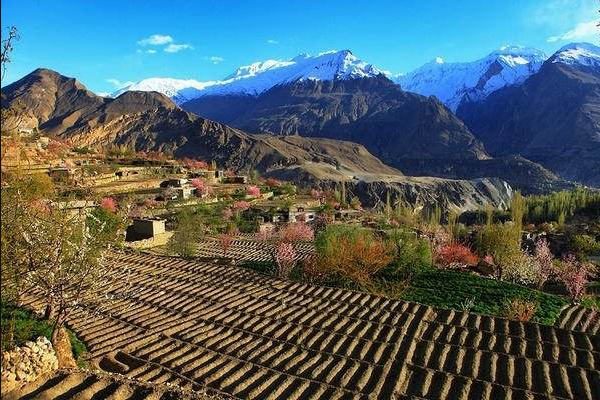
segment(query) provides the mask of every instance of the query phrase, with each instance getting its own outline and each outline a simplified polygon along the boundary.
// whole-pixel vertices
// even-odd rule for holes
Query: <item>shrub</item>
[[[127,219],[118,213],[111,212],[104,208],[97,208],[92,210],[88,216],[87,221],[88,226],[93,235],[101,235],[106,239],[112,238],[110,240],[118,242],[124,238],[124,235],[119,235],[120,231],[125,228]]]
[[[205,161],[201,160],[196,160],[188,158],[183,158],[182,162],[185,167],[189,169],[208,169],[208,165]]]
[[[513,224],[507,223],[505,224],[492,224],[482,227],[478,235],[477,242],[477,250],[480,255],[488,255],[492,257],[495,263],[499,266],[501,271],[508,266],[510,269],[510,264],[521,257],[521,251],[520,247],[521,237],[521,233]]]
[[[437,253],[441,248],[451,243],[451,236],[443,227],[439,226],[435,226],[423,225],[422,230],[423,235],[429,239],[433,253]]]
[[[237,201],[233,203],[232,208],[236,211],[243,211],[248,209],[252,206],[251,205],[249,202],[241,200],[242,201]]]
[[[268,178],[265,182],[266,185],[271,188],[277,187],[281,186],[281,182],[273,178]]]
[[[231,245],[233,240],[233,234],[229,232],[225,232],[219,235],[219,243],[221,247],[223,250],[223,255],[226,256],[229,249]]]
[[[156,200],[151,198],[148,198],[144,200],[144,205],[149,208],[153,208],[158,206],[159,204],[160,203]]]
[[[208,193],[208,189],[204,181],[196,178],[197,179],[192,179],[191,182],[192,186],[196,189],[196,196],[201,197],[207,194]]]
[[[478,263],[478,258],[468,247],[456,242],[451,243],[441,247],[436,251],[434,257],[436,264],[437,264],[443,267],[450,267],[460,265],[474,265]]]
[[[570,243],[570,248],[574,253],[589,255],[593,254],[600,253],[600,242],[593,237],[589,235],[583,234],[575,235],[571,238]]]
[[[275,248],[275,255],[274,257],[278,267],[277,271],[278,277],[285,279],[289,278],[296,263],[295,259],[296,255],[296,251],[291,243],[279,242]]]
[[[100,203],[100,207],[105,210],[112,213],[115,213],[117,209],[117,203],[115,199],[111,197],[106,197],[101,199]]]
[[[517,298],[513,299],[506,304],[504,312],[504,317],[508,319],[526,322],[531,320],[535,314],[537,306],[537,303],[532,301]]]
[[[540,275],[539,271],[539,267],[534,258],[525,252],[519,250],[519,251],[515,253],[509,258],[504,259],[505,264],[502,267],[502,279],[515,283],[518,283],[526,285],[530,285],[538,283]]]
[[[246,188],[246,194],[253,197],[260,197],[260,188],[257,186],[250,186]]]
[[[555,274],[554,261],[554,257],[551,251],[547,239],[540,239],[535,242],[534,259],[537,265],[538,277],[537,284],[540,289],[544,284]]]
[[[393,233],[390,240],[396,247],[396,253],[394,258],[388,266],[384,270],[384,274],[386,278],[396,280],[400,279],[432,269],[432,253],[430,244],[428,239],[424,238],[418,238],[414,232],[398,230]]]
[[[303,222],[294,222],[286,225],[280,230],[278,235],[280,240],[284,242],[290,243],[298,241],[312,241],[314,238],[314,231],[310,226]]]
[[[318,235],[315,245],[318,256],[317,265],[325,275],[332,275],[343,280],[349,280],[361,286],[369,284],[375,275],[385,267],[394,259],[395,249],[383,241],[376,238],[372,232],[364,229],[342,225],[331,225]]]

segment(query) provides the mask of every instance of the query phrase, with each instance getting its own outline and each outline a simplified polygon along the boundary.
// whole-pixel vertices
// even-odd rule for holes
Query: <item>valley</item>
[[[597,21],[581,20],[583,5],[540,4],[535,14],[522,5],[426,4],[332,4],[256,3],[185,2],[175,7],[153,4],[77,2],[29,5],[3,1],[1,14],[20,23],[2,30],[1,209],[2,399],[324,399],[596,400],[600,398],[600,46],[586,41]],[[354,45],[372,64],[348,49],[317,52],[334,44]],[[535,46],[496,45],[507,39]],[[571,31],[558,32],[576,19]]]

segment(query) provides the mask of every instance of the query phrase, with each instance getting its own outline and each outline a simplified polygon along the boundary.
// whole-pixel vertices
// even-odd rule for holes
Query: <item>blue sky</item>
[[[537,47],[549,54],[570,41],[599,41],[597,0],[489,0],[433,1],[383,0],[357,1],[279,0],[129,1],[3,0],[1,4],[2,26],[17,25],[22,39],[15,45],[13,61],[2,84],[6,85],[39,67],[51,68],[65,75],[75,77],[95,92],[111,92],[126,82],[156,76],[204,80],[221,79],[239,66],[266,59],[289,59],[302,52],[312,54],[331,49],[348,49],[364,60],[394,73],[407,72],[438,56],[448,61],[467,61],[482,57],[502,45],[513,44]]]

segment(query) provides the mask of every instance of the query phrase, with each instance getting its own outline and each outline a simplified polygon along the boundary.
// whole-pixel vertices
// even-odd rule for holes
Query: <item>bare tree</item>
[[[17,101],[7,107],[2,106],[1,113],[1,132],[2,136],[12,133],[20,125],[24,109],[24,107],[21,102]],[[1,45],[0,68],[0,83],[4,81],[5,74],[8,66],[12,62],[11,55],[14,49],[13,45],[14,41],[18,41],[20,37],[16,26],[7,27],[7,33],[2,35]],[[5,98],[4,92],[0,95],[4,103]]]
[[[16,26],[7,27],[7,33],[5,37],[1,41],[1,59],[0,57],[2,72],[1,70],[1,74],[0,81],[3,81],[5,76],[6,70],[8,65],[11,61],[10,57],[13,50],[13,41],[17,40],[18,41],[20,37]]]

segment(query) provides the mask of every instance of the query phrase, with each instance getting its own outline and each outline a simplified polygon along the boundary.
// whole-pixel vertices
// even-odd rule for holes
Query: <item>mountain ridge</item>
[[[481,102],[465,102],[456,112],[493,155],[520,154],[527,158],[540,163],[554,172],[568,179],[595,186],[600,186],[600,47],[587,44],[583,47],[576,44],[563,47],[545,62],[538,73],[531,76],[522,85],[503,88],[497,91]]]

